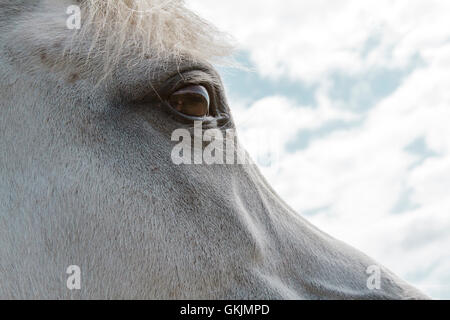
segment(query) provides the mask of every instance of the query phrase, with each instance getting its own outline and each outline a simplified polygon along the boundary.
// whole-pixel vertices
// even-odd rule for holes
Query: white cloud
[[[316,82],[333,72],[340,71],[350,74],[356,74],[375,68],[401,68],[407,66],[415,56],[440,46],[443,41],[448,40],[450,2],[446,0],[339,0],[285,0],[281,1],[267,0],[245,0],[215,1],[213,5],[205,5],[205,1],[189,0],[188,4],[196,11],[236,37],[243,49],[249,51],[251,59],[262,75],[272,77],[286,76],[308,82]]]
[[[420,69],[413,73],[396,92],[368,112],[362,125],[352,128],[337,130],[324,137],[318,137],[306,149],[290,154],[284,148],[280,150],[279,162],[275,171],[261,168],[277,191],[300,213],[317,212],[309,219],[323,229],[365,251],[431,294],[443,294],[443,286],[449,285],[450,270],[441,269],[441,279],[447,279],[447,283],[441,283],[435,270],[441,265],[450,263],[450,198],[448,194],[450,187],[450,97],[447,86],[450,81],[450,67],[437,62],[448,56],[447,48],[443,48],[427,68]],[[353,120],[355,116],[335,111],[330,107],[320,106],[315,109],[297,107],[286,99],[270,97],[257,102],[246,111],[253,112],[260,109],[264,121],[245,123],[243,131],[278,132],[280,141],[286,141],[301,129],[317,127],[333,119]],[[421,162],[421,156],[410,153],[405,148],[421,136],[436,155]],[[409,189],[411,208],[406,207],[404,212],[392,213],[396,205]],[[235,116],[241,118],[241,112]]]
[[[364,251],[432,296],[450,298],[450,175],[450,22],[450,1],[444,0],[389,0],[305,1],[285,0],[281,3],[274,0],[221,1],[207,7],[199,0],[189,0],[190,4],[205,16],[236,37],[248,52],[260,75],[273,78],[282,77],[320,84],[316,94],[317,106],[302,106],[289,97],[269,96],[258,101],[244,103],[232,96],[232,108],[244,143],[255,156],[261,152],[261,142],[256,137],[260,134],[275,137],[273,142],[264,144],[263,153],[274,149],[278,160],[276,167],[260,167],[274,187],[288,203],[322,229]],[[330,95],[331,75],[337,71],[349,77],[375,70],[405,68],[419,55],[423,63],[416,66],[395,91],[364,112],[354,113],[346,110],[343,101],[333,101]],[[293,152],[287,149],[288,142],[305,130],[311,131],[309,144]],[[352,126],[315,132],[333,121],[352,122]],[[429,153],[408,151],[407,147],[417,140],[422,140]],[[357,95],[372,94],[368,83],[349,88]]]

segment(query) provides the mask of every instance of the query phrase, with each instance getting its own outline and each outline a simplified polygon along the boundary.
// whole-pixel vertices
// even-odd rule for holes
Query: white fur
[[[228,299],[419,299],[427,297],[382,267],[381,290],[368,290],[366,268],[377,263],[365,255],[315,228],[287,206],[276,194],[253,165],[235,166],[218,165],[176,166],[169,160],[174,143],[170,141],[171,133],[184,125],[169,116],[162,101],[166,80],[188,69],[198,70],[191,78],[210,84],[224,113],[229,113],[220,80],[209,64],[210,58],[222,53],[221,44],[213,45],[213,29],[182,7],[180,2],[88,1],[89,21],[78,35],[65,28],[65,8],[74,1],[49,0],[33,1],[0,0],[0,206],[0,298],[113,299],[158,299],[163,298]],[[81,290],[69,291],[66,286],[66,268],[77,264],[82,270]],[[153,10],[147,22],[136,16],[127,17],[124,4],[140,9]],[[125,26],[116,44],[114,32]]]
[[[212,60],[229,55],[232,47],[227,42],[227,36],[219,31],[194,13],[186,9],[182,0],[86,0],[82,2],[84,21],[84,27],[82,33],[77,40],[83,40],[86,36],[86,32],[90,33],[89,38],[94,40],[92,44],[105,60],[106,67],[114,65],[124,56],[129,59],[142,58],[164,60],[172,59],[173,60],[190,59],[198,61]]]

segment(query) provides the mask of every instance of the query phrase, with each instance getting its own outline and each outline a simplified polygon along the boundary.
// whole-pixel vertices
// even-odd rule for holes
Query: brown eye
[[[210,100],[208,92],[203,86],[199,85],[193,85],[191,86],[185,87],[177,91],[170,96],[169,102],[174,109],[186,115],[190,116],[201,117],[209,115],[209,110]]]

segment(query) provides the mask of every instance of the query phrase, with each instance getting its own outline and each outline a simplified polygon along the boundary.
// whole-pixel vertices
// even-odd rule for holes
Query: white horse
[[[171,141],[171,133],[178,128],[191,128],[193,119],[203,120],[206,127],[224,130],[234,126],[219,77],[210,64],[219,56],[227,54],[228,48],[222,35],[183,6],[182,1],[92,0],[0,0],[0,298],[113,299],[419,299],[427,297],[360,252],[320,231],[288,207],[271,188],[254,165],[175,165],[170,158],[175,142]],[[78,30],[67,27],[67,8],[71,5],[81,5],[82,28]],[[74,265],[82,271],[76,289],[67,285],[67,268]]]

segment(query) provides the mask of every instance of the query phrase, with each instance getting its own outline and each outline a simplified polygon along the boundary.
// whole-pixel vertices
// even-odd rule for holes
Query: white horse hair
[[[230,54],[232,47],[226,34],[222,33],[214,27],[192,12],[186,9],[182,0],[86,0],[81,2],[85,26],[84,31],[95,32],[88,37],[93,41],[92,46],[97,48],[97,52],[105,62],[105,66],[113,66],[121,59],[125,57],[129,59],[141,58],[154,59],[161,61],[191,59],[198,61],[214,61],[222,57],[226,57]],[[75,48],[79,48],[79,43],[75,43]]]
[[[229,54],[231,47],[226,36],[185,8],[182,1],[156,0],[0,0],[0,299],[32,298],[47,299],[398,299],[426,299],[426,296],[359,251],[321,232],[288,207],[271,188],[254,165],[175,165],[171,160],[171,151],[176,143],[171,141],[171,133],[178,128],[191,128],[192,123],[175,115],[166,101],[177,87],[202,84],[210,94],[212,111],[208,126],[225,130],[234,126],[220,79],[211,63]],[[67,7],[75,4],[82,6],[82,30],[70,30],[66,27]],[[66,269],[74,264],[81,269],[81,290],[68,290]],[[380,266],[380,287],[367,286],[372,266]]]

